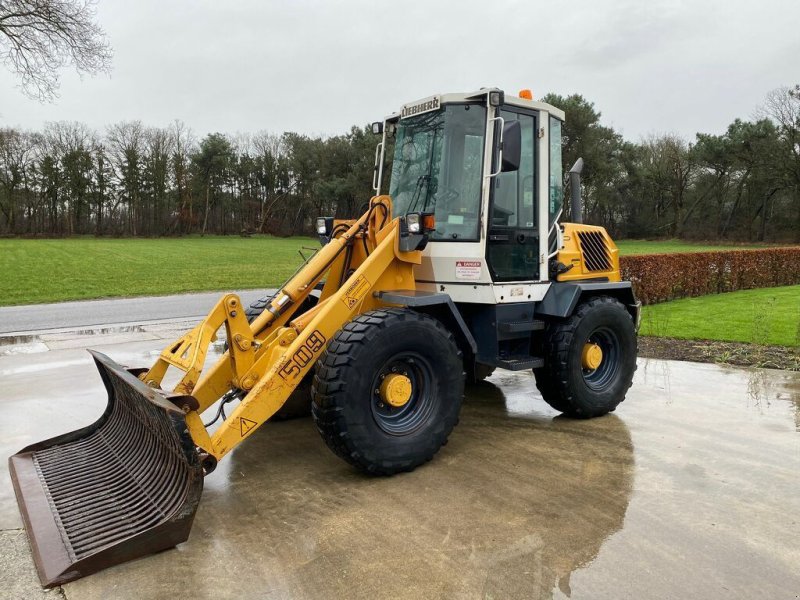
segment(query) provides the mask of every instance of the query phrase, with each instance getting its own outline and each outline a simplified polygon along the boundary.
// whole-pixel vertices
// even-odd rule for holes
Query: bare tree
[[[281,170],[285,165],[287,152],[284,137],[264,131],[260,131],[251,139],[258,166],[257,178],[261,189],[259,194],[260,202],[260,218],[258,231],[263,233],[268,220],[272,215],[273,210],[277,203],[294,190],[295,181],[285,189],[281,190]]]
[[[31,178],[35,168],[35,155],[38,137],[34,134],[3,128],[0,132],[0,189],[4,192],[0,198],[0,214],[5,218],[10,232],[19,233],[17,222],[22,215],[22,211],[27,207],[21,203],[32,194],[26,193],[30,188]]]
[[[178,206],[175,225],[180,228],[180,232],[190,233],[194,220],[193,209],[190,164],[191,156],[195,149],[196,141],[192,130],[180,120],[175,120],[171,126],[172,144],[173,151],[172,160],[173,179],[175,183]]]
[[[770,92],[767,96],[764,105],[758,110],[757,115],[770,119],[778,125],[781,142],[787,151],[780,154],[781,159],[777,163],[786,187],[792,197],[792,202],[795,206],[796,214],[795,241],[800,242],[800,84],[792,87],[781,87]],[[766,218],[766,209],[764,214]]]
[[[171,180],[170,163],[173,152],[173,138],[169,129],[156,127],[146,129],[144,133],[144,144],[145,148],[143,182],[145,190],[149,196],[149,206],[145,207],[149,214],[148,222],[143,222],[143,233],[156,234],[162,234],[169,210],[169,195]]]
[[[110,71],[112,52],[103,29],[94,22],[95,13],[94,0],[0,0],[0,59],[20,77],[22,90],[28,96],[44,101],[51,101],[56,97],[59,84],[59,70],[71,63],[79,74],[93,74]]]
[[[142,211],[140,200],[142,188],[143,157],[145,153],[145,129],[140,121],[127,121],[113,125],[108,128],[107,136],[111,160],[115,170],[119,190],[118,201],[127,207],[127,213],[129,232],[133,235],[137,235],[137,223]]]
[[[766,97],[763,105],[756,112],[756,116],[762,118],[771,118],[781,127],[787,129],[795,129],[800,128],[800,84],[793,87],[783,87],[775,89],[769,92]]]
[[[690,149],[686,142],[675,134],[664,134],[662,135],[652,135],[642,141],[643,164],[653,201],[656,219],[662,219],[670,207],[672,211],[671,221],[664,226],[671,237],[678,237],[681,233],[686,198],[690,189],[694,173],[694,166]]]

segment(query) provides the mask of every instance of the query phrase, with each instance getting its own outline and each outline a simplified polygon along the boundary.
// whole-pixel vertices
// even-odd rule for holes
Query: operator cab
[[[400,111],[373,125],[373,131],[384,136],[377,148],[374,187],[376,194],[388,193],[392,199],[394,216],[433,214],[436,228],[429,233],[422,264],[415,270],[418,288],[446,292],[457,302],[499,303],[541,299],[549,286],[548,259],[558,246],[558,221],[562,205],[561,128],[565,113],[548,104],[531,100],[529,91],[515,98],[493,87],[475,93],[438,95],[404,105]]]

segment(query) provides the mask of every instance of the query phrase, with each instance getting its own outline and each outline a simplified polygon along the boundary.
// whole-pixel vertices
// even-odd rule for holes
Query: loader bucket
[[[50,587],[74,580],[116,564],[172,547],[187,540],[202,490],[203,472],[181,410],[105,355],[91,351],[109,394],[108,405],[102,416],[92,425],[27,447],[9,458],[10,471],[17,499],[29,538],[35,564],[43,586]]]

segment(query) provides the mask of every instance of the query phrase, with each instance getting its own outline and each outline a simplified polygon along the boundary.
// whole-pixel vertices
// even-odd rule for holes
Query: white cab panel
[[[417,289],[432,292],[443,292],[449,294],[453,302],[484,304],[501,304],[519,302],[541,301],[550,286],[550,282],[532,283],[522,282],[518,283],[488,284],[473,284],[417,281]]]
[[[492,282],[485,258],[484,241],[479,242],[429,242],[424,251],[421,264],[415,267],[415,278],[419,281],[450,283],[487,284]]]

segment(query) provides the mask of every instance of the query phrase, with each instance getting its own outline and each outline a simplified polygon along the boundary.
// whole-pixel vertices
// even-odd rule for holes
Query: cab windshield
[[[443,109],[400,120],[397,126],[389,192],[392,198],[395,216],[415,212],[434,212],[437,230],[430,235],[431,240],[477,240],[480,214],[481,182],[486,121],[486,107],[474,104],[447,104]]]

